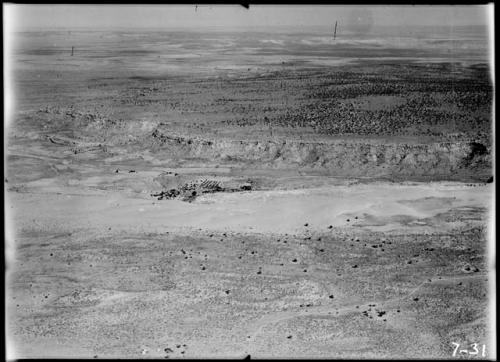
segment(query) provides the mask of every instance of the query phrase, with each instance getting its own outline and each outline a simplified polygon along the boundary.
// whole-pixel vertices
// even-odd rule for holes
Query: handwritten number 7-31
[[[462,349],[460,349],[460,345],[459,343],[451,342],[454,346],[454,350],[452,356],[456,356],[458,351],[459,354],[479,355],[478,343],[474,343],[470,344],[471,350],[467,349],[468,348]],[[483,344],[481,350],[481,356],[484,357],[486,356],[486,346],[487,345]]]

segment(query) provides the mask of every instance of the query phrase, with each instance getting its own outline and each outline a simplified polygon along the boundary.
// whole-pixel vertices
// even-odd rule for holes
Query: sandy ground
[[[54,179],[27,182],[25,192],[8,192],[7,215],[14,235],[9,249],[8,279],[11,290],[7,297],[8,322],[13,333],[8,337],[17,357],[245,357],[287,357],[382,358],[449,357],[453,350],[451,342],[488,344],[487,286],[493,272],[487,258],[487,231],[492,185],[453,183],[410,183],[402,184],[345,182],[339,185],[301,189],[208,194],[190,203],[174,200],[155,200],[145,194],[91,189],[102,180],[91,176],[78,185],[54,188]],[[132,179],[147,178],[151,175],[138,173],[120,177]]]
[[[261,357],[292,358],[452,358],[455,344],[479,353],[474,358],[496,358],[496,346],[490,337],[495,277],[494,250],[489,249],[493,211],[491,112],[492,87],[482,38],[405,41],[396,46],[385,38],[343,40],[332,45],[331,38],[313,34],[285,34],[262,38],[263,34],[86,32],[19,33],[11,58],[16,105],[6,127],[6,303],[8,358],[226,358]],[[207,179],[236,185],[250,181],[252,188],[201,193],[184,202],[182,198],[160,200],[151,194],[170,191],[172,184]],[[67,53],[76,44],[74,57]]]

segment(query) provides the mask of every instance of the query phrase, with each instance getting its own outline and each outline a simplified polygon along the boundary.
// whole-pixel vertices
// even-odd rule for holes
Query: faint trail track
[[[262,331],[266,326],[288,320],[307,316],[311,317],[330,316],[334,317],[343,315],[354,312],[361,313],[361,308],[356,308],[357,305],[361,307],[359,304],[350,304],[337,308],[333,305],[322,305],[308,308],[296,311],[281,311],[268,314],[251,323],[248,329],[253,332],[251,332],[249,341],[253,341]],[[473,275],[466,275],[454,277],[449,277],[438,279],[426,280],[419,284],[408,293],[402,297],[385,300],[370,301],[369,304],[376,304],[378,308],[382,307],[387,308],[387,307],[396,306],[400,309],[400,302],[417,292],[420,288],[426,284],[456,280],[479,278],[487,276],[486,274],[475,274]]]
[[[10,157],[30,158],[42,160],[44,161],[49,160],[60,160],[64,158],[62,157],[45,156],[41,156],[32,154],[24,153],[15,153],[7,152],[7,156]]]

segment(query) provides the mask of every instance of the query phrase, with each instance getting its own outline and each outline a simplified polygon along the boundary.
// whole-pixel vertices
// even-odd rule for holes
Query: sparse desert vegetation
[[[271,42],[264,33],[128,32],[75,32],[23,33],[12,54],[16,107],[6,127],[6,218],[11,230],[6,239],[8,340],[15,357],[154,358],[272,357],[331,358],[451,358],[455,343],[485,345],[490,352],[488,294],[494,266],[488,258],[488,238],[493,190],[492,87],[487,60],[479,49],[437,46],[434,39],[416,49],[352,40],[335,43],[319,34],[281,34]]]

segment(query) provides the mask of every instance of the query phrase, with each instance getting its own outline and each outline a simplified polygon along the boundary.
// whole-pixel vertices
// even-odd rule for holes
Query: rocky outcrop
[[[306,142],[297,140],[285,141],[211,140],[165,135],[156,130],[153,136],[157,141],[156,152],[167,152],[170,156],[175,155],[185,159],[204,159],[223,162],[252,162],[260,167],[281,168],[298,167],[308,169],[328,170],[342,175],[353,176],[412,175],[416,176],[451,175],[461,170],[486,169],[491,168],[491,151],[485,146],[476,142],[446,142],[419,144],[401,143],[384,143],[374,140],[350,141],[342,140],[323,142]]]

